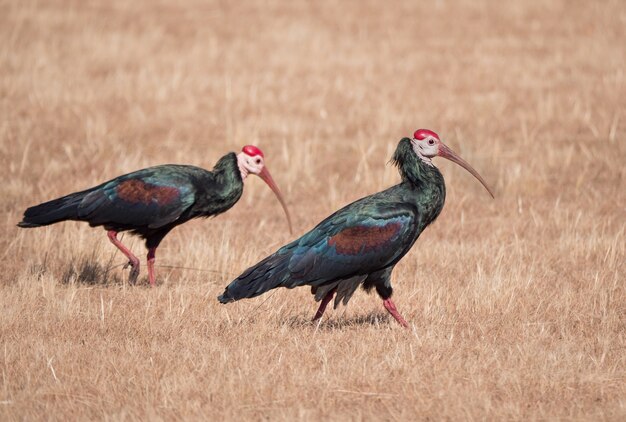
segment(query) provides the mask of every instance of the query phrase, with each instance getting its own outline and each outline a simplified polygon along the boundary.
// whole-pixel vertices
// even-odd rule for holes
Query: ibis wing
[[[396,262],[406,253],[414,241],[415,215],[410,209],[399,204],[386,207],[354,204],[349,209],[332,215],[304,236],[283,249],[290,249],[291,255],[288,268],[291,274],[289,285],[295,286],[304,284],[317,285],[330,281],[369,273],[386,267]]]
[[[157,229],[178,219],[184,211],[195,202],[195,189],[189,178],[179,171],[161,166],[142,170],[119,177],[102,185],[90,193],[84,198],[79,207],[79,217],[93,225],[117,224],[127,226],[137,226]]]
[[[271,289],[279,287],[293,288],[298,286],[307,285],[317,287],[341,280],[351,280],[342,295],[349,298],[351,294],[349,290],[356,286],[367,276],[392,267],[410,248],[417,238],[420,218],[415,207],[408,204],[393,188],[362,199],[348,205],[330,216],[300,238],[284,246],[274,253],[245,271],[228,285],[223,293],[218,299],[223,303],[257,296]]]

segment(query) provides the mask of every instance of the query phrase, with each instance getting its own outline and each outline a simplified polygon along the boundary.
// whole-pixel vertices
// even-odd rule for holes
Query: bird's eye
[[[434,145],[435,141],[433,139],[429,139],[428,144],[430,145]]]
[[[260,164],[261,163],[261,159],[259,158],[256,159],[256,164]]]

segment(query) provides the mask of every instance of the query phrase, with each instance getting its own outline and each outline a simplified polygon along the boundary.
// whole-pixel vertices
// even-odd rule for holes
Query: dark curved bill
[[[449,160],[454,162],[464,168],[469,172],[476,178],[477,178],[486,189],[493,198],[495,197],[493,192],[484,180],[473,167],[459,156],[443,143],[440,143],[440,146],[438,155]]]
[[[292,225],[290,215],[280,190],[274,181],[267,167],[263,167],[263,168],[259,175],[272,190],[277,197],[279,201],[285,212],[289,228],[290,234],[293,234]]]

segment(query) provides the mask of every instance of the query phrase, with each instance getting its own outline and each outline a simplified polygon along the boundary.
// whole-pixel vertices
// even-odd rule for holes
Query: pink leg
[[[401,325],[406,328],[410,328],[408,324],[405,320],[399,313],[395,305],[390,298],[387,299],[383,301],[384,306],[386,309],[396,320]]]
[[[135,284],[139,274],[140,262],[138,258],[127,248],[117,239],[117,231],[111,230],[107,232],[109,240],[129,259],[129,265],[131,266],[131,270],[129,276],[129,284]]]
[[[154,267],[155,257],[156,247],[152,248],[149,248],[147,256],[147,260],[148,274],[149,280],[151,287],[154,287],[155,283],[155,278]]]
[[[316,321],[322,317],[328,304],[333,298],[334,295],[336,291],[336,289],[334,289],[329,292],[326,295],[322,300],[320,305],[312,321]]]

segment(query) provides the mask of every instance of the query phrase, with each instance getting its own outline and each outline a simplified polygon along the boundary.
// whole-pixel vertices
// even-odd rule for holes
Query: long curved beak
[[[464,160],[448,147],[445,144],[441,143],[440,144],[438,155],[449,160],[454,162],[462,167],[472,174],[475,178],[479,180],[493,198],[495,198],[493,191],[492,191],[484,180],[472,166]]]
[[[277,197],[286,215],[287,220],[289,228],[290,234],[293,234],[292,225],[290,215],[280,190],[274,181],[268,169],[264,166],[260,173],[258,174],[272,190]]]

